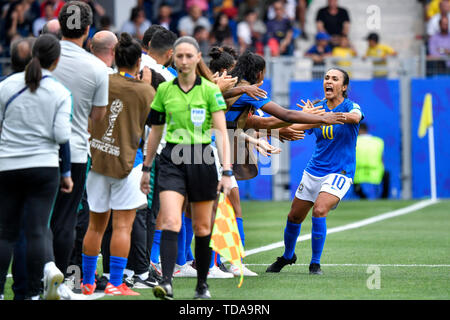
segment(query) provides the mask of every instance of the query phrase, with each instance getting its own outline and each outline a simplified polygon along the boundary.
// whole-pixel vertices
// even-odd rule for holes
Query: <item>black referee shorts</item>
[[[162,150],[160,160],[160,170],[158,178],[158,185],[160,192],[167,191],[176,191],[184,196],[188,196],[190,202],[210,201],[217,199],[217,191],[218,179],[216,166],[214,160],[213,150],[209,144],[199,145],[180,145],[167,143],[165,148]]]

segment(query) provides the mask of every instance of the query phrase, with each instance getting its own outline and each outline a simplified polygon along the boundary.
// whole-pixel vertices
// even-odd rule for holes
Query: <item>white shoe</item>
[[[235,276],[231,273],[225,272],[221,271],[218,266],[214,265],[213,267],[209,269],[208,276],[208,278],[232,278]]]
[[[45,264],[44,271],[44,275],[43,280],[44,284],[43,297],[44,300],[60,300],[60,296],[58,290],[60,286],[64,281],[64,277],[63,273],[59,270],[53,262]]]
[[[183,266],[176,264],[175,267],[173,277],[197,277],[197,270],[195,269],[190,265],[186,263],[187,264],[181,265]]]
[[[63,283],[59,286],[58,291],[59,296],[60,294],[61,300],[86,300],[86,296],[82,294],[77,294],[72,291],[65,283]]]
[[[0,300],[4,300],[4,294],[1,294],[0,296]]]
[[[243,275],[246,276],[258,276],[258,274],[250,270],[244,265],[243,266]],[[234,276],[239,276],[241,275],[239,266],[231,265],[230,268],[230,272],[232,272]]]

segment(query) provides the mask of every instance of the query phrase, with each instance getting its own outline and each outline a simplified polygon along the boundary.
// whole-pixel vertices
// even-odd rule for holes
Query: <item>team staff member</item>
[[[25,229],[27,248],[28,296],[33,299],[38,298],[45,259],[47,227],[53,203],[60,183],[58,145],[68,142],[71,134],[71,117],[72,99],[70,91],[54,79],[52,73],[59,61],[61,49],[58,39],[51,35],[43,35],[37,39],[32,51],[33,58],[25,71],[11,76],[0,84],[0,237],[0,274],[7,272],[14,244],[18,237],[22,218],[26,215]],[[56,289],[64,279],[62,272],[48,274],[49,284]],[[71,192],[71,184],[63,184],[62,190]],[[46,298],[58,298],[54,291]],[[70,177],[66,180],[71,183]]]
[[[309,268],[310,274],[321,274],[320,261],[327,233],[326,219],[329,211],[335,209],[350,187],[355,172],[356,160],[356,145],[359,123],[364,116],[359,105],[347,98],[347,91],[349,83],[349,75],[344,71],[334,67],[326,73],[323,83],[325,98],[321,103],[327,113],[334,112],[342,112],[346,118],[343,125],[313,126],[301,126],[309,134],[314,134],[316,138],[316,146],[315,151],[306,168],[289,212],[284,235],[285,250],[283,256],[277,258],[275,262],[267,268],[266,272],[280,272],[285,265],[295,263],[297,258],[294,252],[297,239],[300,233],[301,225],[312,207],[312,230],[311,234],[312,256]]]
[[[95,289],[95,272],[102,239],[110,218],[111,209],[115,210],[112,216],[112,232],[110,248],[110,278],[104,293],[111,295],[140,295],[127,287],[123,280],[123,273],[126,266],[130,247],[131,232],[137,209],[143,207],[147,204],[146,196],[139,190],[140,174],[142,166],[142,157],[136,156],[139,146],[139,142],[144,132],[144,127],[147,121],[155,91],[149,84],[136,79],[141,61],[141,45],[127,33],[122,33],[118,43],[115,48],[115,58],[119,73],[110,76],[109,97],[109,104],[107,114],[103,120],[92,125],[91,151],[92,161],[92,168],[88,176],[86,187],[90,212],[89,226],[83,241],[83,279],[82,292],[87,295],[91,295]]]
[[[162,221],[161,254],[163,281],[153,289],[155,296],[164,299],[173,299],[172,277],[177,255],[178,232],[180,231],[183,204],[187,195],[191,204],[195,237],[195,250],[197,273],[197,282],[194,298],[211,298],[206,282],[211,254],[209,245],[211,234],[211,219],[213,203],[217,196],[217,190],[223,189],[225,195],[229,193],[231,181],[230,149],[227,135],[224,111],[226,106],[219,87],[198,74],[202,61],[199,45],[193,37],[181,37],[174,43],[174,62],[180,75],[173,80],[160,85],[153,103],[151,113],[152,125],[140,188],[146,195],[150,192],[148,167],[152,162],[163,131],[163,127],[167,122],[166,146],[160,154],[160,171],[158,179],[161,206],[160,213]],[[211,145],[211,138],[209,131],[212,125],[221,133],[216,143],[223,162],[224,174],[219,184]]]

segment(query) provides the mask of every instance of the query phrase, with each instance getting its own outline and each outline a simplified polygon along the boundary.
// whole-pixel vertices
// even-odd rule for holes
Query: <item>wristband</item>
[[[222,172],[222,176],[226,176],[230,177],[233,176],[233,171],[231,170],[225,170]]]
[[[142,168],[142,172],[150,172],[151,170],[151,166],[147,166],[143,165]]]

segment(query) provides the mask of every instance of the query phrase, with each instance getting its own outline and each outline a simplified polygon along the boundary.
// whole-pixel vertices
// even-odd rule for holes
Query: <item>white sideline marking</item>
[[[327,230],[327,235],[335,233],[358,228],[374,223],[391,218],[399,216],[413,212],[434,204],[438,203],[440,200],[424,200],[410,206],[399,209],[385,213],[369,218],[342,226],[331,228]],[[258,253],[267,251],[281,247],[284,247],[284,241],[280,241],[272,244],[257,248],[244,251],[246,257]],[[306,234],[297,238],[297,242],[305,241],[311,239],[311,234]]]
[[[438,264],[434,265],[426,264],[321,264],[321,266],[336,267],[342,267],[340,266],[347,267],[347,266],[354,267],[367,267],[371,266],[384,267],[428,267],[432,268],[437,267],[450,267],[450,265],[446,264]],[[246,262],[245,266],[268,266],[271,264],[247,264]],[[291,266],[309,266],[309,264],[294,264]]]

